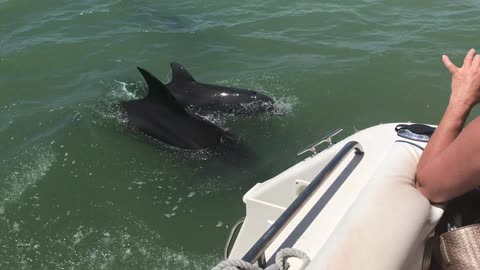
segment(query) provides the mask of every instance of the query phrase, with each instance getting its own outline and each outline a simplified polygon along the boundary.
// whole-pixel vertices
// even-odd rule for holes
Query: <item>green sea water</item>
[[[232,224],[246,213],[241,196],[255,184],[272,177],[300,160],[296,151],[335,128],[345,128],[345,134],[380,123],[403,121],[437,123],[448,100],[450,77],[441,61],[441,54],[448,54],[458,65],[469,48],[480,47],[480,1],[349,0],[324,2],[312,1],[201,1],[103,0],[72,1],[50,0],[0,0],[0,269],[209,269],[222,259],[224,241]],[[141,97],[144,93],[143,80],[135,68],[142,65],[167,83],[171,75],[169,64],[172,60],[184,64],[198,81],[256,89],[271,96],[277,101],[275,111],[262,117],[246,119],[232,116],[208,117],[212,121],[238,135],[256,154],[255,163],[245,166],[214,160],[207,153],[179,151],[152,142],[139,135],[129,133],[116,105],[119,101]]]

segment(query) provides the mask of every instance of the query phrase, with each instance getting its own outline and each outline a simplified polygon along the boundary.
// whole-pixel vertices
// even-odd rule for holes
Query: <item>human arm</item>
[[[419,161],[416,174],[417,187],[431,202],[441,202],[446,201],[469,191],[480,185],[480,139],[480,119],[475,119],[462,131],[463,126],[473,106],[480,102],[480,55],[475,55],[475,50],[471,49],[466,55],[463,66],[459,68],[452,63],[446,55],[442,57],[443,62],[452,74],[452,91],[449,103],[442,119]]]

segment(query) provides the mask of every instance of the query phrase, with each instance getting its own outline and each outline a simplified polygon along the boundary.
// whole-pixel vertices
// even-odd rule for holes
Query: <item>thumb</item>
[[[453,75],[457,72],[459,68],[457,67],[452,63],[447,55],[443,55],[442,58],[442,60],[445,66],[450,72]]]

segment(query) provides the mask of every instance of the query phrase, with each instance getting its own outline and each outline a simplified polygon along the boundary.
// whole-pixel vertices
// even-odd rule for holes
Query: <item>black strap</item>
[[[435,130],[435,128],[427,125],[421,124],[400,124],[395,127],[398,136],[404,138],[415,141],[426,142],[428,142],[430,139]]]
[[[421,124],[409,124],[411,125],[404,124],[400,124],[396,126],[395,129],[397,132],[402,129],[406,129],[412,132],[413,133],[422,135],[426,135],[430,137],[434,133],[435,129],[436,128],[427,125]]]

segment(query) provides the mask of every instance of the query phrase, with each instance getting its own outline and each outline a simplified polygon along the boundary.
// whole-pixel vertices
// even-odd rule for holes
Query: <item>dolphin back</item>
[[[172,79],[166,86],[176,98],[178,102],[188,109],[196,112],[202,114],[216,113],[221,112],[245,116],[253,116],[273,110],[274,99],[252,90],[197,82],[184,66],[176,62],[170,63],[172,74]]]

